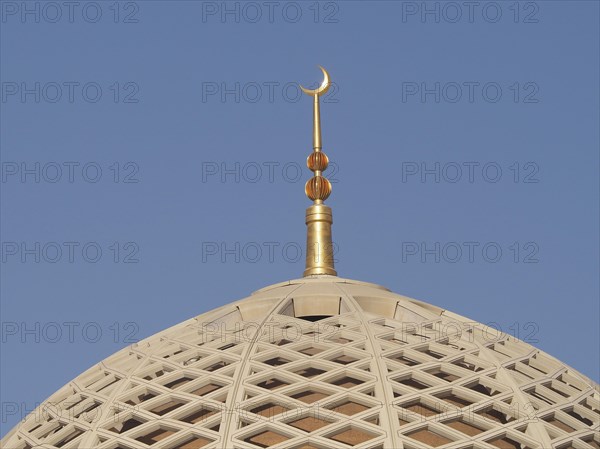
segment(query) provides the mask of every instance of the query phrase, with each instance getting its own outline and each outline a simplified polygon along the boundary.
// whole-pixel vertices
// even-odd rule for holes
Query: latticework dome
[[[396,294],[375,285],[328,276],[315,276],[267,287],[242,300],[193,318],[122,350],[93,367],[59,390],[3,439],[2,448],[194,449],[199,448],[254,449],[258,448],[319,449],[342,448],[382,449],[443,447],[449,449],[600,448],[600,398],[598,386],[584,376],[524,342],[437,307]]]

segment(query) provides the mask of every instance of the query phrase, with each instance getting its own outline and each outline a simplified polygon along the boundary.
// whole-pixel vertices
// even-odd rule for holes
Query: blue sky
[[[338,275],[385,285],[393,291],[435,304],[520,337],[594,379],[599,380],[598,192],[599,188],[599,3],[594,1],[485,2],[469,7],[460,2],[227,2],[166,1],[53,3],[3,1],[1,24],[2,269],[1,282],[2,435],[34,407],[81,372],[121,348],[183,320],[245,296],[265,285],[302,276],[305,232],[303,184],[310,174],[303,163],[311,150],[311,101],[300,95],[295,83],[311,84],[322,80],[317,64],[327,67],[336,86],[321,103],[324,150],[331,160],[333,227]]]

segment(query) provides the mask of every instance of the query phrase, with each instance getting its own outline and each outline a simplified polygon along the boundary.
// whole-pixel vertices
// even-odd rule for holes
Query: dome
[[[2,439],[2,449],[263,449],[424,449],[600,449],[600,388],[594,382],[525,342],[438,307],[391,292],[384,287],[338,277],[334,266],[331,209],[323,203],[331,193],[331,185],[322,174],[329,160],[322,150],[319,97],[331,86],[328,73],[321,67],[325,78],[319,89],[301,89],[313,98],[313,152],[306,165],[315,175],[306,183],[305,192],[314,203],[306,210],[307,239],[304,278],[267,287],[244,299],[192,318],[120,351],[85,372],[50,397]]]
[[[198,448],[256,449],[268,447],[292,449],[326,449],[337,448],[380,449],[444,447],[449,449],[600,448],[600,393],[594,382],[527,343],[446,310],[392,292],[380,286],[321,274],[266,287],[246,298],[188,320],[119,351],[71,381],[40,406],[2,440],[3,448],[193,449]]]

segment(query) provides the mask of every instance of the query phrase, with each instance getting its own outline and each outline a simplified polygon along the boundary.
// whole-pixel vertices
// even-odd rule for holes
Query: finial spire
[[[313,98],[313,151],[307,159],[307,166],[315,175],[305,184],[305,192],[308,198],[315,202],[306,211],[307,238],[306,259],[306,268],[303,276],[318,275],[338,275],[334,268],[333,246],[331,234],[332,216],[331,208],[323,204],[330,194],[332,189],[331,184],[321,173],[327,168],[329,161],[327,155],[322,151],[319,97],[325,94],[331,86],[329,74],[323,67],[319,66],[323,73],[324,79],[320,87],[311,91],[301,86],[302,91]]]

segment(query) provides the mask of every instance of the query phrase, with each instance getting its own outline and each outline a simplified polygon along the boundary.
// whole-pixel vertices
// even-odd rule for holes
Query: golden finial
[[[310,90],[300,86],[303,92],[313,97],[313,152],[307,159],[307,166],[315,175],[305,184],[305,192],[308,198],[315,202],[306,211],[307,238],[306,265],[304,276],[317,275],[338,275],[334,268],[333,246],[331,234],[332,216],[331,208],[323,204],[330,194],[332,189],[331,184],[321,173],[327,168],[329,161],[327,155],[322,151],[321,134],[319,97],[325,94],[331,86],[329,74],[323,67],[319,66],[323,73],[324,79],[320,87]]]

